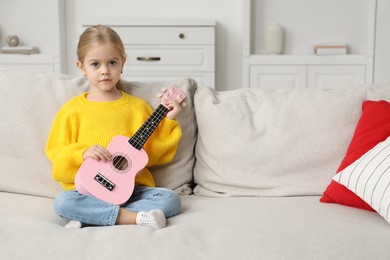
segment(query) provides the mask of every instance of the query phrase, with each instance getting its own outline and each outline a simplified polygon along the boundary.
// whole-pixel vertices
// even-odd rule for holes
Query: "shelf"
[[[280,86],[309,87],[325,87],[352,86],[364,84],[372,84],[373,79],[375,44],[376,18],[377,0],[366,0],[360,4],[360,9],[354,15],[359,19],[357,23],[353,23],[344,17],[345,10],[338,13],[337,17],[324,27],[320,27],[310,24],[310,30],[307,30],[307,17],[313,15],[313,11],[318,11],[317,5],[309,0],[304,0],[309,4],[306,12],[310,15],[303,18],[285,12],[292,6],[297,13],[301,12],[300,7],[285,1],[243,0],[243,10],[242,73],[243,87],[269,87],[276,88]],[[285,25],[285,34],[290,41],[286,41],[285,54],[277,55],[266,55],[258,48],[265,39],[265,33],[261,30],[273,19]],[[336,38],[348,37],[345,41],[350,45],[350,54],[344,55],[315,55],[312,51],[312,42],[318,42],[319,39]],[[332,14],[332,8],[336,8],[340,3],[334,0],[323,4],[327,5],[326,10],[320,10],[323,17],[319,17],[318,21],[326,20],[323,16]],[[345,35],[343,31],[352,31],[351,35]],[[340,23],[338,27],[341,31],[332,30]],[[348,4],[344,2],[343,7],[349,9]],[[364,12],[363,16],[358,12]],[[282,3],[284,7],[280,8]]]

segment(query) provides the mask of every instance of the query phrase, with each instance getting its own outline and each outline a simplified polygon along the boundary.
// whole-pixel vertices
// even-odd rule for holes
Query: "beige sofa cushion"
[[[52,197],[62,189],[51,177],[51,164],[46,157],[45,152],[46,141],[55,115],[60,107],[73,96],[88,90],[87,84],[84,78],[62,75],[56,75],[41,73],[33,73],[2,71],[0,75],[0,126],[0,163],[1,167],[0,176],[0,191],[4,191],[50,197]],[[193,153],[195,141],[196,126],[191,98],[197,84],[191,80],[179,80],[170,82],[140,83],[125,83],[126,90],[144,98],[154,106],[159,102],[156,96],[157,92],[163,87],[175,84],[182,88],[188,97],[188,105],[178,119],[183,129],[183,140],[180,144],[178,155],[171,164],[151,170],[155,174],[157,185],[163,186],[174,189],[178,189],[178,192],[189,193],[188,186],[192,179],[192,170],[194,162]]]
[[[1,259],[8,260],[95,260],[117,260],[132,259],[143,260],[256,260],[260,259],[317,260],[346,260],[388,259],[390,254],[389,239],[390,233],[389,224],[376,213],[333,205],[326,205],[318,202],[319,196],[291,197],[261,197],[212,198],[197,196],[182,196],[182,213],[174,217],[168,219],[168,226],[160,230],[155,230],[136,225],[127,225],[104,227],[89,227],[78,230],[64,228],[66,220],[56,216],[52,208],[53,200],[45,198],[4,193],[0,193],[0,226],[2,243],[1,248]]]
[[[276,196],[321,195],[333,176],[344,155],[361,112],[361,103],[366,97],[366,88],[325,90],[295,89],[274,90],[246,89],[239,89],[231,91],[217,92],[212,89],[199,87],[194,97],[194,101],[198,127],[198,139],[195,152],[197,160],[194,171],[194,179],[197,186],[194,190],[195,194],[210,196]]]

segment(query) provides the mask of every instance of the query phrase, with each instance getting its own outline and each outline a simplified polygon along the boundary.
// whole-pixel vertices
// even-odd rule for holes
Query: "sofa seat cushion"
[[[387,222],[376,213],[338,205],[318,203],[319,196],[287,197],[250,197],[214,198],[195,196],[182,196],[182,213],[169,219],[167,228],[159,230],[137,226],[88,227],[80,229],[67,229],[63,227],[66,222],[55,215],[52,208],[53,199],[0,192],[0,227],[2,240],[1,249],[3,259],[54,259],[85,259],[227,259],[387,259],[390,254],[388,243],[390,232]]]

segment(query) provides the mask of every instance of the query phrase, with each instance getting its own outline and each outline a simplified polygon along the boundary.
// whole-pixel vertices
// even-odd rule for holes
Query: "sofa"
[[[65,228],[67,221],[53,212],[53,197],[63,190],[51,177],[51,165],[45,155],[45,145],[56,111],[70,98],[87,90],[88,86],[84,77],[19,71],[1,71],[0,76],[0,164],[0,253],[0,259],[386,259],[390,257],[390,225],[386,218],[374,211],[360,209],[335,203],[322,203],[320,200],[346,154],[357,124],[362,114],[363,100],[390,100],[390,89],[385,86],[365,86],[341,89],[289,89],[267,90],[247,88],[218,92],[208,86],[198,86],[193,79],[181,79],[163,82],[124,82],[125,91],[144,98],[155,108],[160,102],[156,95],[162,87],[177,86],[187,94],[186,106],[178,119],[184,133],[174,160],[168,164],[151,169],[158,185],[174,189],[181,197],[182,209],[180,214],[168,219],[166,228],[157,230],[140,226],[124,226],[86,227],[79,229]]]

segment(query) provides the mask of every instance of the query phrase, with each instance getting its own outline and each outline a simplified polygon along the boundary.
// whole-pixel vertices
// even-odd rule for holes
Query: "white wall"
[[[59,54],[59,22],[58,17],[59,13],[57,1],[49,0],[36,0],[32,1],[22,0],[0,0],[0,45],[4,47],[6,36],[14,34],[18,35],[21,41],[20,45],[38,46],[42,53],[57,55]]]
[[[102,19],[105,20],[111,18],[120,20],[125,19],[154,19],[158,18],[175,19],[198,19],[217,20],[216,39],[216,89],[223,90],[239,88],[241,84],[241,12],[242,5],[241,0],[113,0],[108,2],[105,0],[68,0],[65,2],[66,8],[67,33],[68,67],[68,73],[73,74],[79,73],[74,65],[76,58],[76,48],[78,37],[82,32],[81,25],[86,22]]]
[[[284,0],[252,0],[252,36],[252,52],[256,54],[265,54],[265,33],[267,24],[280,23],[284,29],[285,35],[285,54],[313,54],[313,46],[318,43],[323,42],[346,42],[349,46],[349,52],[355,54],[366,53],[367,46],[368,14],[367,10],[368,6],[368,0],[362,0],[358,1],[354,0],[294,0],[291,4]]]
[[[375,58],[374,83],[390,83],[390,21],[390,15],[389,17],[390,9],[390,0],[378,0],[377,7],[377,19],[376,42]]]

